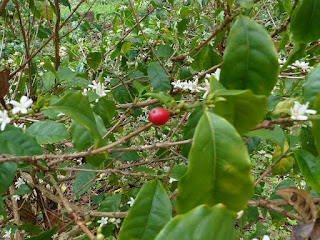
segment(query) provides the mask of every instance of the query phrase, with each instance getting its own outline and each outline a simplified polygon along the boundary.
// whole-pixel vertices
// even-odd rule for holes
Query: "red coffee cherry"
[[[150,122],[154,123],[156,125],[164,125],[169,119],[169,112],[163,108],[159,107],[158,107],[151,109],[151,111],[149,113],[149,118]]]

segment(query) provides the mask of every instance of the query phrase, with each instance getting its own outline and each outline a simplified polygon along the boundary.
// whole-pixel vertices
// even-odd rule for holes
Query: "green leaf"
[[[24,231],[32,234],[33,235],[38,235],[42,232],[40,227],[36,225],[34,225],[30,223],[27,223],[20,225],[18,229],[20,230],[24,230]]]
[[[12,183],[14,179],[17,167],[17,164],[13,162],[6,162],[1,164],[0,165],[0,183],[1,181],[0,188],[0,194],[6,191],[8,188]]]
[[[65,139],[70,139],[70,135],[63,123],[59,123],[49,120],[45,120],[47,121],[40,121],[31,125],[26,131],[29,135],[34,136],[39,144],[50,144],[57,143]]]
[[[72,142],[76,151],[81,151],[86,149],[92,146],[94,142],[93,139],[90,134],[89,130],[88,130],[80,125],[73,121],[71,125],[71,130]]]
[[[50,108],[61,112],[65,114],[71,118],[76,122],[85,128],[89,130],[95,142],[95,146],[97,146],[101,140],[101,136],[97,128],[96,122],[94,117],[92,108],[90,106],[89,101],[87,96],[83,96],[79,91],[77,92],[69,92],[64,95],[59,101],[53,104]]]
[[[7,221],[7,215],[6,211],[4,207],[4,202],[2,197],[0,193],[0,215],[2,215]],[[1,190],[0,192],[1,194]]]
[[[113,118],[116,114],[116,106],[114,102],[115,101],[104,99],[106,98],[100,98],[93,108],[94,112],[100,116],[103,121],[105,125],[109,125],[109,124]]]
[[[166,93],[160,91],[154,90],[156,91],[149,92],[143,95],[142,97],[151,97],[157,99],[164,104],[169,108],[170,108],[175,105],[176,105],[176,103],[173,97],[170,95]]]
[[[112,94],[117,102],[121,103],[122,104],[132,102],[131,98],[126,89],[123,85],[112,90]],[[119,84],[119,79],[113,78],[111,81],[111,86],[115,86]]]
[[[147,240],[154,239],[160,231],[171,218],[171,203],[166,191],[161,183],[157,180],[153,180],[146,183],[139,192],[132,207],[130,209],[123,223],[118,236],[118,240],[136,239],[143,240]]]
[[[191,65],[192,68],[197,71],[207,70],[208,69],[215,65],[219,64],[221,61],[221,57],[214,51],[210,45],[203,48],[198,52],[194,55],[192,56],[194,60]]]
[[[87,192],[88,189],[92,186],[93,182],[94,181],[90,181],[95,177],[96,173],[94,172],[84,172],[80,171],[77,175],[74,183],[73,190],[76,194],[77,192],[76,197],[78,198],[82,195]],[[91,170],[95,169],[92,165],[88,164],[85,164],[82,169],[86,169]],[[82,187],[85,185],[86,185],[84,188]],[[80,190],[81,189],[83,190]]]
[[[260,129],[252,131],[248,132],[250,133],[244,134],[248,137],[252,137],[256,136],[262,138],[266,140],[269,140],[277,144],[282,148],[284,147],[285,137],[285,135],[283,131],[279,126],[274,126],[276,127],[272,130],[266,129]]]
[[[315,144],[315,141],[312,132],[312,128],[309,126],[305,126],[307,127],[303,127],[300,129],[300,133],[299,137],[301,149],[305,150],[311,153],[315,156],[319,155],[318,154]],[[315,122],[313,124],[313,128],[316,124],[317,128],[319,124]],[[318,133],[320,132],[316,131],[314,132],[318,132]]]
[[[170,177],[175,179],[179,181],[185,174],[187,171],[188,167],[185,165],[176,165],[171,171],[169,175]]]
[[[34,137],[22,132],[21,129],[15,128],[11,126],[6,126],[6,127],[5,131],[1,132],[0,133],[0,153],[5,154],[11,154],[21,156],[26,156],[39,155],[43,153],[43,151],[40,145],[39,145]]]
[[[167,45],[162,45],[157,49],[156,53],[159,58],[163,58],[167,59],[171,57],[174,52],[173,48],[171,46]]]
[[[209,112],[204,112],[198,123],[195,131],[192,146],[188,158],[189,164],[187,172],[178,184],[177,206],[177,211],[179,214],[187,212],[199,205],[204,204],[213,205],[219,203],[224,203],[230,210],[239,211],[247,207],[247,202],[253,195],[253,178],[250,172],[250,158],[241,138],[232,125],[224,119],[213,113]]]
[[[187,7],[182,7],[180,11],[180,17],[183,19],[187,18],[189,15],[194,15],[195,13],[195,12]]]
[[[101,53],[99,52],[90,52],[87,56],[87,62],[90,67],[95,71],[97,71],[98,68],[100,64],[101,60]]]
[[[219,204],[212,207],[202,205],[185,214],[175,216],[168,224],[164,227],[156,238],[156,240],[181,239],[187,240],[206,239],[229,240],[235,240],[236,238],[234,226],[236,216],[235,213],[230,211],[223,204]]]
[[[220,90],[216,92],[220,96],[226,99],[226,101],[220,101],[215,103],[214,112],[228,120],[237,130],[241,134],[246,133],[255,127],[259,123],[264,119],[267,107],[267,97],[263,95],[257,95],[253,94],[250,90]]]
[[[319,120],[312,122],[312,134],[314,138],[315,146],[318,153],[319,155],[320,153],[320,122]],[[320,111],[320,93],[319,93],[316,98],[313,104],[313,109],[316,110],[319,115]]]
[[[126,54],[131,48],[131,42],[130,42],[126,41],[128,42],[124,42],[121,47],[121,50],[124,51],[122,52]]]
[[[303,98],[305,102],[310,102],[312,107],[312,105],[315,99],[320,91],[320,80],[319,82],[320,76],[320,64],[310,71],[306,78],[306,81],[303,86]]]
[[[300,42],[307,43],[315,41],[320,38],[320,30],[319,26],[320,18],[320,0],[303,0],[299,6],[294,11],[290,25],[290,31],[292,32],[294,39]]]
[[[294,153],[299,166],[300,170],[308,185],[314,190],[318,193],[320,194],[320,184],[319,186],[320,178],[320,161],[317,159],[310,153],[304,150],[296,150]]]
[[[27,184],[24,184],[20,186],[15,193],[15,195],[19,195],[21,196],[29,193],[33,191],[32,190]]]
[[[160,62],[153,62],[149,64],[148,69],[148,74],[150,78],[151,86],[152,86],[154,90],[159,90],[165,92],[171,89],[170,83],[167,75],[166,74],[166,73],[159,63]]]
[[[103,212],[112,212],[119,211],[121,200],[121,195],[119,194],[115,194],[115,195],[105,198],[101,203],[99,207],[98,211]]]
[[[277,81],[278,77],[278,59],[276,50],[272,41],[267,31],[258,24],[249,18],[244,16],[240,16],[232,28],[228,38],[223,60],[223,64],[221,69],[220,82],[228,89],[251,89],[253,93],[260,95],[269,95]]]
[[[40,234],[36,236],[29,238],[31,240],[38,240],[51,239],[54,234],[56,233],[58,226],[53,227],[51,230],[44,232],[43,232]]]
[[[50,90],[54,84],[55,79],[55,75],[51,72],[45,72],[42,77],[43,86],[46,90]]]

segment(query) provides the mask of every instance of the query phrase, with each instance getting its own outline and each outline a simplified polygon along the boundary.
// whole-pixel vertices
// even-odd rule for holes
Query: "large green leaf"
[[[205,204],[213,205],[218,203],[222,203],[226,204],[228,208],[235,211],[239,211],[247,207],[247,201],[253,196],[253,178],[250,172],[250,159],[246,149],[240,136],[232,125],[226,120],[211,112],[204,112],[197,125],[194,135],[193,142],[188,158],[189,162],[188,171],[178,183],[177,210],[179,214],[187,212],[198,205]]]
[[[250,90],[221,90],[216,93],[226,99],[226,101],[222,101],[215,103],[214,112],[228,120],[237,130],[241,134],[246,133],[255,127],[259,123],[263,120],[266,112],[267,106],[267,97],[264,95],[257,95],[253,94]]]
[[[124,221],[121,228],[118,236],[118,240],[126,240],[130,239],[149,240],[154,239],[160,231],[171,218],[171,203],[166,191],[161,183],[157,180],[153,180],[146,183],[139,192],[135,201]]]
[[[45,232],[43,232],[36,236],[29,238],[31,240],[37,240],[52,239],[52,237],[56,232],[58,228],[58,226],[54,226],[53,228]]]
[[[307,76],[306,81],[303,86],[303,97],[306,102],[310,102],[312,106],[312,104],[320,91],[320,80],[319,82],[320,76],[320,65],[318,65],[313,69],[311,70]]]
[[[148,69],[148,74],[150,78],[151,86],[152,86],[154,90],[159,90],[165,92],[169,90],[170,90],[171,86],[170,85],[169,79],[164,70],[158,62],[153,62],[149,64]]]
[[[76,122],[85,128],[89,130],[93,137],[95,142],[95,146],[97,146],[101,140],[101,136],[98,130],[94,116],[92,108],[90,106],[89,101],[87,96],[83,96],[81,92],[69,92],[64,95],[60,100],[51,106],[54,110],[60,111],[70,117]]]
[[[11,154],[20,156],[24,156],[26,155],[30,156],[35,155],[39,155],[43,153],[43,151],[39,144],[36,142],[35,138],[23,132],[19,129],[13,127],[9,125],[4,131],[0,132],[0,153],[5,154]],[[6,162],[1,164],[0,165],[0,194],[6,191],[11,184],[13,182],[17,167],[17,164],[13,162]]]
[[[220,82],[228,89],[251,89],[254,94],[269,95],[274,86],[277,81],[278,73],[278,62],[277,53],[273,43],[267,31],[255,22],[249,18],[244,16],[240,16],[232,28],[229,35],[226,48],[224,53],[223,64],[221,69]]]
[[[156,238],[156,240],[180,239],[187,240],[209,239],[226,240],[232,240],[236,239],[234,225],[236,216],[235,213],[229,210],[223,204],[219,204],[212,207],[202,205],[185,214],[175,216],[163,229]]]
[[[57,143],[65,139],[70,139],[70,135],[63,123],[59,123],[49,120],[45,120],[47,121],[40,121],[31,125],[27,130],[27,133],[32,136],[34,136],[39,144],[50,144]]]
[[[219,64],[221,61],[221,57],[214,51],[210,45],[203,48],[198,52],[194,55],[192,56],[194,60],[191,65],[192,68],[197,71],[206,70],[215,65]]]
[[[93,145],[94,142],[93,139],[90,134],[89,130],[88,130],[77,123],[73,121],[71,125],[71,130],[72,142],[76,151],[81,151],[86,149]]]
[[[320,178],[320,161],[317,159],[310,153],[304,150],[296,150],[295,152],[295,156],[302,174],[309,186],[318,193],[320,193],[320,184],[319,186]]]
[[[92,172],[80,171],[77,175],[74,183],[73,190],[76,194],[77,199],[79,197],[86,192],[90,188],[93,183],[93,181],[90,181],[95,177],[96,173],[94,172]],[[85,164],[82,169],[86,169],[91,170],[95,169],[92,165],[88,164]]]
[[[312,134],[314,138],[314,141],[316,149],[319,155],[320,153],[320,122],[319,120],[317,121],[313,121],[312,128]],[[313,109],[317,111],[318,114],[320,114],[320,93],[319,93],[316,98],[313,104]]]
[[[294,11],[290,26],[290,29],[293,34],[294,39],[298,41],[306,43],[315,41],[320,38],[320,30],[319,26],[320,18],[320,0],[303,0],[300,6]]]
[[[285,135],[283,131],[280,127],[276,126],[275,127],[273,130],[265,129],[260,129],[252,131],[251,131],[245,135],[248,137],[254,137],[256,136],[265,139],[265,140],[269,140],[277,144],[282,148],[284,147],[285,137]]]
[[[99,207],[98,211],[103,212],[112,212],[119,211],[121,200],[121,195],[119,194],[115,194],[115,195],[108,197],[102,201]]]
[[[116,107],[114,101],[108,100],[104,98],[100,98],[98,102],[95,105],[93,109],[95,113],[99,115],[103,121],[105,125],[108,125],[116,114]]]

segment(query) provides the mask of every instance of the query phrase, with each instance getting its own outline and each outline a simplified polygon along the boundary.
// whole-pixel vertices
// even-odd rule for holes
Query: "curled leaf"
[[[276,191],[276,193],[285,199],[297,212],[302,218],[305,223],[311,222],[315,220],[317,216],[318,211],[314,203],[312,198],[309,194],[309,193],[301,189],[299,189],[295,187],[288,187],[286,188],[282,188]]]

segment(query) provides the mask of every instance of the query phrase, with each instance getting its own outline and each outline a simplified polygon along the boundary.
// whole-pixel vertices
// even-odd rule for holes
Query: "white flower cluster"
[[[180,80],[170,83],[172,84],[174,88],[179,89],[186,91],[190,91],[191,93],[205,91],[203,98],[204,99],[206,98],[210,91],[210,84],[208,80],[212,75],[216,78],[215,79],[219,81],[221,71],[219,67],[214,73],[210,74],[206,74],[205,79],[205,83],[202,85],[201,86],[198,82],[198,77],[196,76],[194,76],[194,81],[187,81],[183,82]]]
[[[121,222],[121,220],[120,219],[112,218],[109,219],[108,217],[102,217],[101,220],[98,220],[97,223],[100,223],[100,227],[102,227],[108,224],[109,223],[116,225],[116,226],[118,229]]]
[[[107,95],[105,94],[112,91],[109,90],[106,90],[106,84],[104,83],[98,82],[94,80],[91,85],[90,83],[88,86],[88,87],[92,88],[99,97],[103,97]],[[109,83],[112,79],[112,78],[108,76],[107,78],[104,78],[106,83]],[[84,89],[83,92],[84,95],[86,95],[87,89]],[[97,98],[96,103],[98,100]]]
[[[288,65],[288,68],[293,69],[300,69],[304,72],[309,72],[312,68],[313,70],[313,67],[308,65],[310,64],[302,61],[301,63],[299,60],[296,60],[295,62],[290,65]],[[278,61],[280,65],[281,68],[284,65],[287,60],[285,59],[281,60],[283,59],[278,59]]]
[[[295,101],[294,104],[294,106],[290,108],[291,112],[291,119],[296,120],[307,120],[308,118],[309,117],[305,114],[315,114],[318,112],[314,110],[310,110],[308,109],[309,103],[308,101],[306,104],[301,104],[297,101]]]
[[[33,102],[32,100],[25,96],[22,96],[20,100],[20,102],[18,102],[14,100],[9,101],[9,104],[13,105],[14,107],[12,110],[12,114],[16,114],[20,112],[23,114],[26,114],[31,106]],[[5,110],[1,111],[0,109],[0,121],[1,125],[0,130],[3,131],[4,131],[6,124],[9,124],[11,120],[8,115],[7,111]]]

